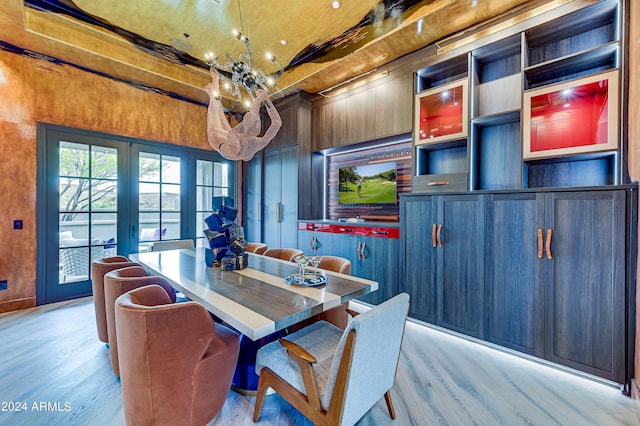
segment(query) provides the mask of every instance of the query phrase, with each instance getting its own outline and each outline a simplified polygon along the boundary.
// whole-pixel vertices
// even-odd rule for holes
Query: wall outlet
[[[6,280],[0,280],[0,290],[7,290],[8,286],[8,281]]]

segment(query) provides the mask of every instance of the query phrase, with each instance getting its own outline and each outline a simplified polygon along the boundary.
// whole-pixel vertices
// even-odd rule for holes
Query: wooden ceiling
[[[531,2],[525,0],[342,0],[340,9],[332,9],[332,0],[180,0],[131,1],[110,0],[3,0],[0,6],[0,40],[6,44],[55,58],[86,69],[203,104],[209,101],[203,89],[210,80],[205,60],[206,52],[214,52],[222,59],[228,51],[235,59],[245,48],[232,34],[233,29],[241,30],[250,38],[256,66],[269,74],[279,69],[265,59],[265,52],[273,53],[285,70],[277,82],[283,96],[300,89],[313,94],[334,86],[477,24]],[[232,107],[235,101],[225,98],[225,105]]]

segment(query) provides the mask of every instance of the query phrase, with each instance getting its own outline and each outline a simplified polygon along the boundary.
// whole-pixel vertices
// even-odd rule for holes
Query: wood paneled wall
[[[206,134],[206,108],[147,91],[65,65],[61,65],[0,50],[0,280],[8,280],[8,289],[0,291],[0,312],[35,306],[36,254],[36,128],[38,121],[143,139],[210,150]],[[24,229],[13,230],[14,219],[24,220]]]

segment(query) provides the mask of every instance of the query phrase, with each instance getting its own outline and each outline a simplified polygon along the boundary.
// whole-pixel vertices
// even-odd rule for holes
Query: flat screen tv
[[[396,183],[397,169],[396,162],[367,163],[351,167],[339,168],[339,175],[338,205],[360,205],[393,204],[397,204],[397,187]]]

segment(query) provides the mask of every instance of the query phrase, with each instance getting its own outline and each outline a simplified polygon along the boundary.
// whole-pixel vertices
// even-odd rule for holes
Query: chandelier
[[[233,58],[230,53],[226,53],[226,62],[220,63],[217,55],[211,52],[205,54],[205,60],[209,67],[214,67],[224,79],[221,83],[223,87],[229,95],[236,98],[239,102],[243,102],[247,108],[254,102],[256,93],[260,88],[268,94],[279,91],[276,84],[276,79],[280,77],[283,72],[283,68],[275,56],[269,53],[266,54],[267,59],[273,64],[278,65],[278,71],[272,74],[267,74],[259,69],[255,68],[253,54],[253,50],[248,37],[243,33],[242,16],[240,6],[240,1],[238,0],[238,5],[240,20],[242,31],[233,30],[233,33],[237,40],[243,43],[246,50],[246,52],[239,55],[237,59]],[[249,99],[245,98],[247,94]]]

